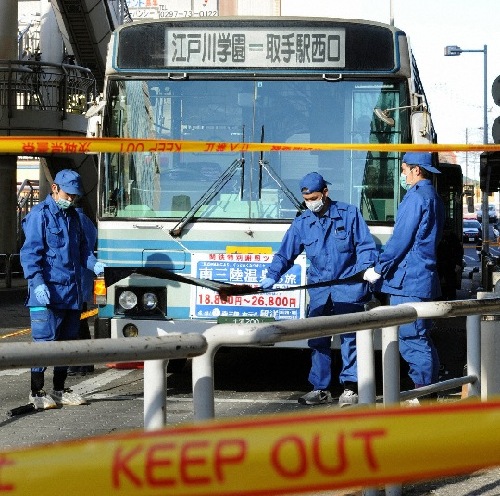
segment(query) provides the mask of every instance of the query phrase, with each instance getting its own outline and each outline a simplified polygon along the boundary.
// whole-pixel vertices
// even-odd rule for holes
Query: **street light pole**
[[[487,45],[484,45],[483,52],[484,56],[483,60],[484,60],[484,69],[483,92],[484,105],[483,112],[483,128],[484,126],[483,135],[483,143],[486,144],[488,143],[488,127],[487,104]]]
[[[465,153],[465,162],[466,166],[465,171],[466,169],[465,183],[468,184],[468,150],[466,150]],[[468,144],[468,128],[466,128],[466,132],[465,135],[466,139],[465,142],[467,146]]]
[[[483,96],[483,143],[488,144],[488,130],[487,107],[487,45],[484,45],[482,50],[477,49],[473,50],[462,49],[458,46],[454,45],[452,46],[446,46],[444,52],[444,56],[458,56],[465,52],[470,52],[483,53],[484,57]],[[488,192],[483,190],[482,197],[482,211],[483,251],[489,252],[489,225]]]
[[[483,80],[483,143],[486,144],[488,143],[488,129],[487,106],[487,45],[484,45],[482,50],[476,49],[472,50],[466,49],[462,49],[455,45],[453,46],[445,46],[444,56],[458,56],[466,52],[470,52],[483,53],[484,57],[483,58],[484,75]]]

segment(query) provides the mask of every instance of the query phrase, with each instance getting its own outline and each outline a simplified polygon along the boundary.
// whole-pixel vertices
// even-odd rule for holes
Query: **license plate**
[[[474,241],[474,238],[473,237],[469,237],[469,241],[472,242]]]
[[[272,322],[276,320],[272,317],[246,317],[220,316],[216,319],[218,324],[226,323],[239,324],[250,324],[257,323]]]

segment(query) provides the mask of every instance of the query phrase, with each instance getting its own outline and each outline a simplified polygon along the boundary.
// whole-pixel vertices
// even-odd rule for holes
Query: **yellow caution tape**
[[[31,332],[31,328],[24,328],[26,329],[21,329],[13,332],[11,333],[5,334],[0,336],[0,339],[10,338],[11,337],[15,337],[21,335],[27,334]]]
[[[83,320],[96,315],[98,314],[98,310],[96,309],[92,309],[82,313],[80,317],[80,320]]]
[[[140,431],[85,440],[45,445],[23,450],[0,454],[0,493],[19,495],[32,494],[52,496],[54,492],[54,481],[64,481],[64,493],[74,496],[96,494],[193,496],[208,495],[269,495],[331,490],[352,487],[368,487],[470,473],[481,468],[500,464],[500,401],[430,405],[413,408],[357,408],[350,410],[319,409],[302,414],[274,415],[208,422],[149,432]]]
[[[363,151],[392,151],[396,152],[415,151],[500,151],[500,144],[399,144],[377,143],[257,143],[169,140],[110,138],[54,137],[10,137],[0,137],[0,153],[15,153],[29,155],[54,154],[95,153],[103,152],[120,153],[143,152],[220,152],[237,153],[264,151],[356,150]]]

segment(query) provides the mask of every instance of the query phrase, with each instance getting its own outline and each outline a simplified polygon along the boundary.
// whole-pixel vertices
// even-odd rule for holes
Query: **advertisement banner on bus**
[[[289,291],[282,293],[278,291],[258,294],[230,296],[224,299],[216,292],[206,288],[197,286],[192,288],[190,312],[191,318],[247,317],[258,318],[272,318],[277,320],[305,318],[305,290]],[[267,269],[272,260],[272,254],[195,253],[192,257],[192,277],[215,280],[235,284],[244,284],[256,287],[266,276]],[[306,261],[305,256],[299,256],[296,260],[295,264],[278,282],[274,288],[285,288],[304,285],[306,280]]]

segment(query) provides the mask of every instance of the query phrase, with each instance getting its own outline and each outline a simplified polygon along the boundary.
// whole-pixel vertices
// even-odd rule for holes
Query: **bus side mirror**
[[[87,130],[86,137],[101,137],[102,117],[102,111],[106,104],[106,101],[101,98],[98,102],[94,102],[84,114],[88,121],[87,126]]]
[[[414,111],[411,115],[411,125],[412,135],[414,138],[414,143],[419,144],[429,144],[433,142],[433,137],[431,133],[432,126],[430,113],[426,110],[422,110],[420,111]]]

